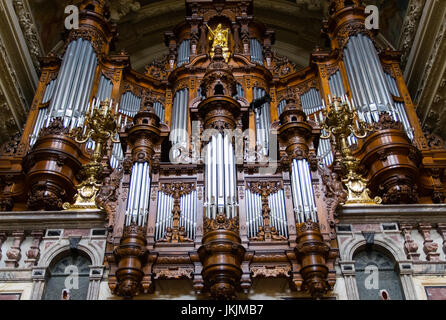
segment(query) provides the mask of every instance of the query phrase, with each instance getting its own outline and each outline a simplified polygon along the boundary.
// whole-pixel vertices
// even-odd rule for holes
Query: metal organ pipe
[[[46,121],[48,116],[48,107],[44,107],[46,108],[40,108],[38,112],[38,115],[36,121],[34,125],[33,131],[31,135],[30,142],[30,147],[32,147],[35,143],[39,135],[41,128],[44,127]],[[51,99],[54,93],[54,89],[56,85],[56,80],[53,80],[47,84],[41,103],[44,104],[48,103]]]
[[[54,95],[50,103],[47,124],[55,117],[63,117],[65,126],[75,127],[78,123],[80,117],[84,115],[88,100],[90,96],[94,75],[96,71],[97,61],[96,54],[90,42],[80,38],[70,43],[67,47],[54,89]]]
[[[319,120],[317,119],[318,115],[322,115],[322,111],[324,107],[321,102],[322,102],[319,90],[315,88],[312,88],[307,92],[299,97],[301,101],[303,110],[309,118],[312,114],[317,122],[323,121],[323,117]],[[330,141],[327,139],[320,139],[319,146],[317,152],[318,156],[321,157],[323,163],[330,166],[333,161],[333,153]],[[338,88],[341,84],[343,89],[342,81],[340,77],[339,70],[337,73],[339,77],[336,76],[329,79],[331,93]],[[342,82],[336,85],[334,84],[341,81]]]
[[[147,219],[148,208],[148,204],[150,193],[150,185],[151,181],[150,176],[150,168],[147,162],[142,163],[135,163],[132,170],[129,195],[127,204],[126,215],[126,225],[130,225],[132,222],[137,224],[140,226],[145,226]]]
[[[256,127],[257,145],[260,145],[262,154],[266,156],[269,154],[269,132],[270,124],[269,103],[264,103],[260,109],[256,109],[255,113],[256,115]],[[266,91],[261,88],[254,88],[254,99],[260,98],[266,95]]]
[[[153,106],[156,114],[157,114],[160,119],[161,122],[164,122],[165,120],[164,115],[165,109],[164,111],[164,106],[159,102],[155,102]]]
[[[211,137],[206,149],[206,162],[205,166],[206,178],[206,197],[205,201],[206,205],[206,216],[212,219],[216,217],[217,212],[223,212],[228,218],[232,218],[236,215],[236,211],[235,207],[238,205],[236,199],[236,179],[234,155],[234,150],[232,144],[226,135],[220,133]]]
[[[414,134],[413,129],[407,116],[404,103],[400,102],[395,102],[396,111],[397,115],[399,121],[401,121],[408,136],[412,141],[414,138]],[[390,75],[386,73],[385,72],[386,79],[390,90],[393,96],[397,97],[401,97],[397,85],[395,78],[394,78]]]
[[[179,46],[178,53],[178,58],[177,67],[179,67],[186,63],[189,63],[190,55],[190,40],[188,39],[183,41],[182,41]]]
[[[394,103],[390,93],[389,86],[375,48],[369,37],[359,34],[350,38],[346,48],[344,50],[344,60],[349,81],[351,85],[353,98],[360,112],[364,113],[365,119],[369,123],[379,121],[379,112],[389,112],[395,119],[397,116],[394,107]]]
[[[308,163],[306,159],[299,160],[293,159],[291,176],[293,201],[297,219],[298,223],[302,223],[310,219],[314,222],[317,222],[317,209],[315,203],[314,193],[311,178],[311,174]]]
[[[260,43],[257,39],[253,38],[250,39],[251,60],[251,61],[257,63],[258,63],[261,65],[263,65],[263,51],[262,47]]]

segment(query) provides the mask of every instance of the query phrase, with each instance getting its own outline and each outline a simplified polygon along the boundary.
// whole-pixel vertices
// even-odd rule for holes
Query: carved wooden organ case
[[[335,285],[336,237],[336,208],[346,196],[339,178],[340,166],[332,141],[320,138],[324,130],[320,127],[334,95],[352,101],[360,120],[374,128],[365,139],[348,138],[350,145],[368,179],[371,195],[383,197],[383,204],[444,203],[444,173],[446,153],[439,138],[422,131],[399,65],[400,53],[377,48],[372,31],[366,30],[364,8],[356,1],[332,1],[328,18],[322,28],[329,44],[328,49],[315,48],[308,67],[299,71],[289,60],[273,53],[274,32],[253,17],[253,1],[186,0],[187,14],[185,21],[165,35],[167,54],[146,67],[145,74],[133,70],[126,52],[111,53],[110,47],[117,32],[109,21],[105,1],[89,0],[81,4],[80,29],[69,32],[63,57],[49,56],[41,59],[42,74],[23,134],[2,147],[0,159],[0,209],[4,211],[49,210],[62,212],[62,203],[73,201],[76,185],[81,181],[80,168],[89,161],[95,141],[80,145],[69,133],[82,125],[89,105],[110,100],[119,106],[111,108],[119,128],[119,143],[108,142],[103,162],[106,166],[97,199],[106,214],[109,232],[105,263],[109,268],[108,282],[113,293],[127,298],[156,290],[154,279],[190,279],[197,294],[209,294],[216,299],[232,299],[241,291],[248,292],[254,278],[287,278],[293,290],[301,290],[318,299]],[[228,32],[227,47],[214,46],[208,34],[220,24]]]

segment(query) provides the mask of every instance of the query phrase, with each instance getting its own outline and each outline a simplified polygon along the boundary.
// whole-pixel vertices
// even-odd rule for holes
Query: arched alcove
[[[88,295],[90,267],[91,261],[88,256],[80,252],[76,252],[66,251],[56,257],[50,265],[48,271],[44,295],[43,296],[43,300],[61,300],[63,291],[67,289],[69,290],[69,300],[86,300]]]
[[[384,296],[392,300],[403,300],[405,299],[401,284],[397,263],[393,257],[384,249],[378,246],[368,247],[367,246],[361,248],[355,252],[353,258],[355,265],[355,273],[356,283],[360,300],[382,300]]]

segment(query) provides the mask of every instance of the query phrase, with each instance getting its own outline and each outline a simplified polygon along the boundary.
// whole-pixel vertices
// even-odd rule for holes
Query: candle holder
[[[342,181],[347,190],[347,198],[344,205],[360,204],[367,205],[372,205],[379,204],[383,201],[380,197],[370,198],[369,191],[367,187],[368,179],[364,178],[360,172],[359,167],[359,160],[354,157],[348,143],[348,139],[352,134],[359,139],[363,139],[367,136],[367,132],[374,131],[358,118],[356,111],[351,106],[350,102],[344,98],[334,97],[332,102],[330,101],[330,108],[328,112],[324,110],[325,122],[321,125],[326,133],[320,137],[323,139],[328,139],[334,136],[336,149],[337,153],[340,154],[340,164],[343,178]],[[353,125],[356,120],[356,127]]]
[[[72,131],[71,135],[77,143],[83,144],[90,140],[94,142],[94,148],[90,162],[82,166],[81,173],[83,177],[83,181],[76,186],[77,192],[74,204],[64,203],[63,208],[66,210],[93,210],[100,209],[96,203],[96,197],[99,190],[102,185],[102,177],[105,165],[101,161],[106,154],[107,148],[107,143],[109,139],[114,143],[119,143],[119,140],[114,139],[117,133],[117,125],[111,112],[112,104],[108,99],[100,103],[99,107],[94,107],[94,103],[88,108],[83,127],[79,127]],[[117,107],[115,113],[117,113]]]

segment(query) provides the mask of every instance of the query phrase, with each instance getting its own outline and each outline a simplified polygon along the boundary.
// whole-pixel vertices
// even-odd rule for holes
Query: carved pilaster
[[[37,265],[38,261],[40,257],[40,244],[44,234],[44,230],[39,230],[37,231],[32,231],[31,234],[32,240],[32,244],[30,248],[26,253],[27,258],[25,261],[27,267],[31,267]]]
[[[438,250],[438,244],[433,242],[431,238],[430,231],[432,229],[432,225],[430,224],[420,223],[418,227],[419,231],[422,235],[424,239],[423,247],[424,251],[426,254],[426,259],[429,261],[439,261],[439,257],[440,253],[436,251]]]
[[[5,262],[5,266],[8,268],[17,268],[19,264],[19,262],[22,256],[21,253],[21,245],[25,237],[24,235],[24,231],[16,231],[12,233],[13,238],[13,243],[11,247],[7,252],[6,254],[8,258]]]
[[[409,224],[401,224],[400,227],[405,240],[404,245],[407,256],[408,259],[415,260],[419,260],[420,253],[417,253],[418,249],[418,246],[411,236],[411,232],[414,227],[413,225]]]
[[[437,227],[438,232],[439,232],[442,237],[443,241],[442,246],[443,252],[446,253],[446,223],[439,223]]]

